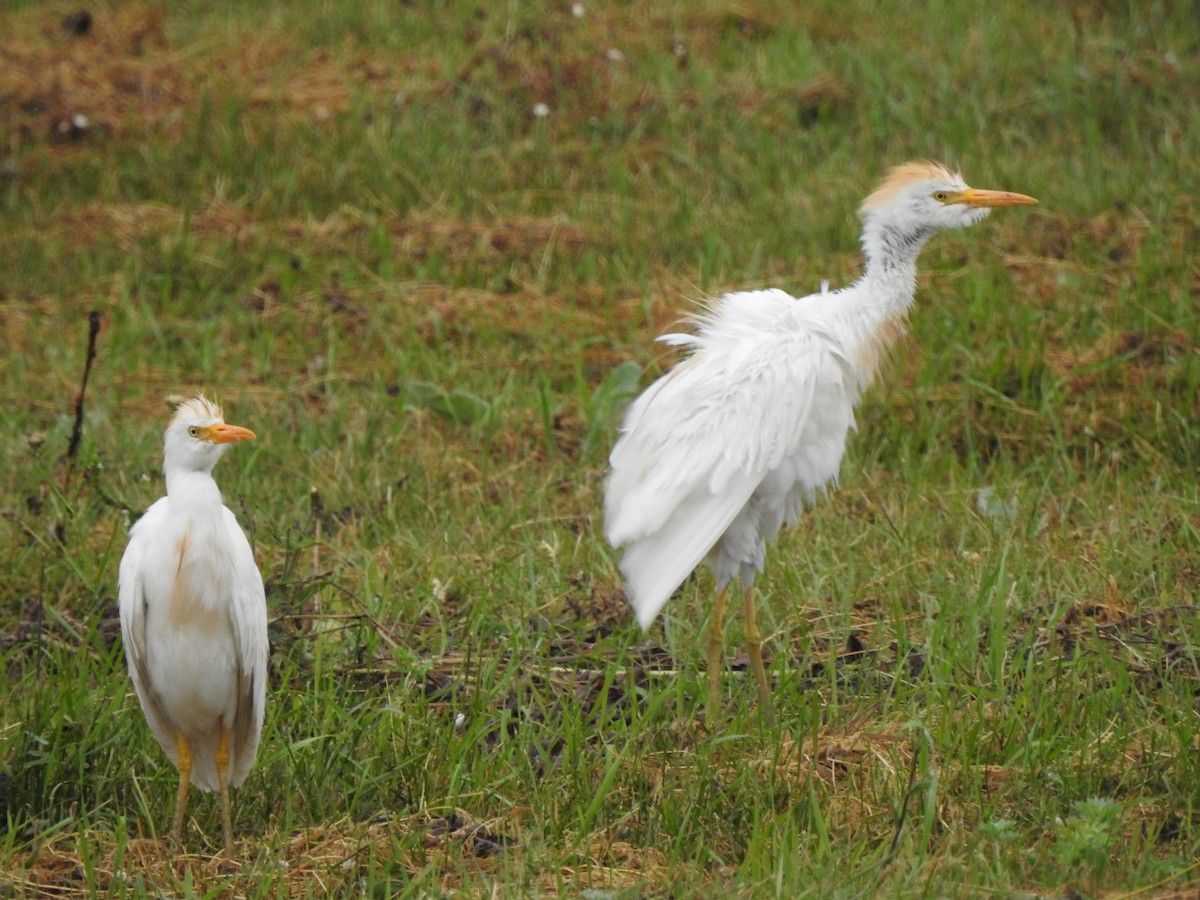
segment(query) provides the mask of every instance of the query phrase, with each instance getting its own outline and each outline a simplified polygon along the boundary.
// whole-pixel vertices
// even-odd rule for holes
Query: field
[[[1188,897],[1200,894],[1200,306],[1200,20],[1187,3],[850,2],[478,3],[102,3],[86,6],[17,0],[0,18],[0,896],[303,896]],[[704,631],[713,582],[698,572],[644,635],[631,618],[600,516],[606,463],[624,403],[678,358],[654,340],[722,291],[777,286],[801,295],[858,276],[857,205],[894,163],[944,158],[976,186],[1032,193],[1042,202],[936,238],[924,252],[911,330],[862,406],[838,487],[772,546],[758,589],[779,723],[757,709],[737,616],[728,628],[721,714],[705,725]],[[166,845],[176,776],[146,727],[125,668],[116,613],[116,572],[130,523],[165,490],[159,469],[169,400],[204,390],[259,438],[228,453],[215,477],[251,539],[267,585],[272,653],[266,726],[257,767],[234,797],[237,860],[221,860],[219,804],[193,792],[182,848]]]

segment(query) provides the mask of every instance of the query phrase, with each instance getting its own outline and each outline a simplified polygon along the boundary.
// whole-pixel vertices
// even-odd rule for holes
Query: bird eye
[[[200,430],[197,426],[192,426],[188,428],[188,434],[193,437],[199,436]]]
[[[945,202],[948,200],[949,196],[948,192],[944,191],[936,191],[933,195],[934,199],[940,202]]]

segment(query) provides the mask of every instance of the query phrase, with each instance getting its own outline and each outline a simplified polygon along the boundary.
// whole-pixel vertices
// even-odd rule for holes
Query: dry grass
[[[512,219],[476,223],[426,215],[392,216],[381,222],[355,209],[345,208],[322,220],[298,219],[260,221],[244,207],[219,199],[206,207],[185,211],[154,203],[90,205],[57,213],[48,225],[48,234],[67,240],[76,248],[114,240],[125,250],[143,241],[175,238],[186,233],[244,251],[280,239],[318,248],[323,253],[333,254],[359,244],[370,230],[380,228],[392,239],[396,251],[415,261],[437,254],[452,262],[492,258],[535,260],[555,248],[574,252],[585,246],[600,247],[579,226],[562,217]]]
[[[699,95],[666,96],[623,75],[610,49],[619,46],[630,52],[656,48],[658,31],[615,10],[594,10],[586,28],[598,40],[584,53],[574,47],[580,25],[561,7],[550,13],[536,33],[522,34],[515,47],[474,34],[467,37],[477,47],[456,70],[427,60],[348,47],[337,52],[303,49],[281,28],[262,29],[209,45],[178,46],[170,37],[165,6],[136,4],[101,5],[90,18],[86,33],[76,34],[68,16],[56,20],[39,7],[8,18],[12,28],[0,42],[0,121],[7,119],[12,151],[34,142],[71,143],[100,134],[115,138],[157,130],[166,138],[178,138],[183,111],[194,109],[204,95],[239,95],[252,105],[319,124],[365,100],[384,105],[436,103],[450,96],[477,95],[472,114],[483,116],[494,112],[486,96],[497,90],[527,111],[540,103],[575,121],[617,109],[635,113],[669,101],[696,105]],[[777,11],[743,9],[732,13],[698,13],[678,23],[676,44],[681,68],[712,54],[730,29],[743,33],[767,33],[779,27]],[[832,76],[822,76],[781,98],[758,90],[750,83],[728,85],[723,103],[743,112],[781,104],[801,119],[847,99],[847,89]]]
[[[33,142],[70,143],[101,135],[113,140],[155,132],[169,139],[179,137],[185,111],[194,110],[204,95],[240,94],[252,103],[318,121],[347,110],[352,96],[394,94],[404,81],[394,58],[322,52],[303,53],[280,32],[250,35],[232,43],[215,42],[210,46],[178,46],[170,39],[165,5],[131,3],[94,7],[86,33],[72,33],[65,17],[57,21],[41,6],[7,19],[11,26],[0,45],[0,115],[9,122],[11,151]]]
[[[258,894],[267,885],[290,896],[354,892],[364,878],[388,873],[398,887],[431,867],[443,873],[435,884],[438,890],[452,893],[482,883],[499,872],[506,840],[501,835],[510,826],[504,822],[476,822],[461,810],[442,816],[421,814],[368,823],[338,823],[237,842],[236,859],[180,851],[165,840],[142,838],[123,840],[108,832],[90,831],[85,835],[60,835],[18,858],[12,886],[29,897],[72,897],[119,891],[133,884],[151,893],[173,894],[185,885],[200,895],[216,890],[238,894]],[[602,855],[613,864],[589,858],[579,871],[565,870],[560,876],[572,885],[617,888],[645,880],[647,872],[621,862],[624,854],[616,847]],[[557,877],[548,875],[545,889],[553,890]],[[86,853],[80,850],[79,841],[87,841]]]
[[[161,124],[195,99],[194,69],[185,58],[170,52],[165,33],[164,7],[133,4],[97,13],[86,36],[74,36],[61,21],[52,25],[43,9],[31,9],[23,16],[8,19],[13,24],[0,45],[0,113],[9,125],[10,151],[28,143],[72,141],[95,129],[116,135]]]

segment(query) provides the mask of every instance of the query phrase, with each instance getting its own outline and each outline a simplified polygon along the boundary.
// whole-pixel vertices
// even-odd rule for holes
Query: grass
[[[0,891],[16,895],[323,894],[882,896],[1189,896],[1200,882],[1200,755],[1197,751],[1200,325],[1194,240],[1200,221],[1200,27],[1185,4],[964,7],[935,0],[904,11],[862,3],[593,5],[328,3],[98,5],[85,37],[62,28],[73,7],[23,1],[0,11],[0,332],[0,450],[6,475],[0,498]],[[911,336],[861,410],[839,488],[774,545],[759,588],[781,724],[761,720],[745,672],[725,675],[726,706],[711,733],[703,724],[706,574],[691,580],[645,636],[631,622],[599,523],[605,460],[623,401],[673,361],[653,340],[708,294],[774,284],[801,294],[857,273],[855,206],[890,164],[926,155],[960,164],[971,183],[1038,195],[1037,211],[1003,211],[972,231],[939,236],[924,254]],[[224,459],[217,479],[256,547],[271,605],[271,686],[260,763],[234,798],[240,865],[215,860],[220,815],[210,797],[193,798],[183,855],[152,841],[170,816],[175,774],[148,733],[125,673],[115,615],[116,570],[129,522],[163,492],[159,468],[167,395],[209,390],[261,438]],[[92,310],[102,319],[86,394],[79,396]],[[733,622],[726,646],[736,664],[741,634]],[[68,454],[78,408],[83,440]]]

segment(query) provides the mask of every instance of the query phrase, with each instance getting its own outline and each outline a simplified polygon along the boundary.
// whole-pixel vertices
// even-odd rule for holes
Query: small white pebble
[[[466,716],[462,713],[458,713],[455,718],[454,725],[454,729],[456,733],[461,734],[465,731],[466,725]]]
[[[81,130],[86,129],[91,124],[87,117],[78,113],[72,116],[71,122],[74,127]]]
[[[534,103],[532,110],[534,116],[538,118],[544,118],[550,115],[550,106],[542,102]]]
[[[583,3],[572,3],[571,12],[574,17],[579,18],[583,17],[585,13],[585,8]]]
[[[606,52],[606,58],[611,61],[615,62],[624,60],[624,55],[618,48],[609,48]]]

